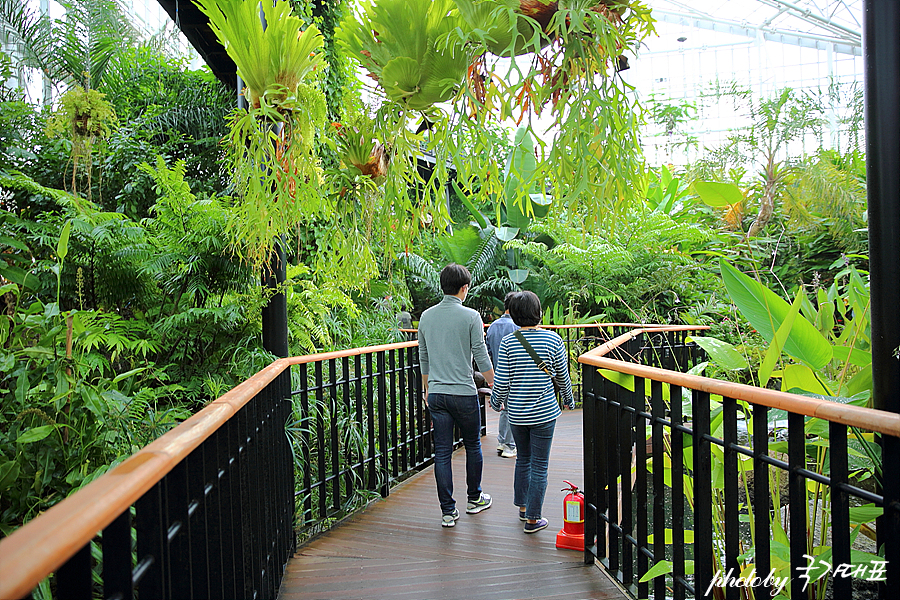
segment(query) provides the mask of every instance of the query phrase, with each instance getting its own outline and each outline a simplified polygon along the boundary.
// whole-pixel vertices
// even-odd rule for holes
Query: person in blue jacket
[[[508,292],[504,299],[504,314],[489,326],[486,335],[486,344],[493,365],[497,365],[497,356],[501,340],[508,334],[518,330],[519,326],[515,324],[509,313],[509,300],[518,292]],[[498,454],[504,458],[514,458],[516,454],[516,444],[510,428],[507,411],[504,407],[500,412],[498,427]]]

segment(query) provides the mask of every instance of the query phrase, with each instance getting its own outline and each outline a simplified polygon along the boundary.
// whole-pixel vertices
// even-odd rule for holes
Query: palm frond
[[[398,258],[398,262],[406,271],[413,280],[419,283],[436,299],[440,299],[442,295],[439,272],[427,261],[423,258],[413,253],[407,252],[402,254]]]
[[[466,265],[472,276],[474,285],[483,280],[496,270],[501,261],[502,241],[493,234],[493,230],[489,230],[482,241],[477,251],[471,256]]]

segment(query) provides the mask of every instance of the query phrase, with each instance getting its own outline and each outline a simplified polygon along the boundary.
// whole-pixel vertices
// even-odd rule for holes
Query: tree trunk
[[[759,234],[770,221],[774,212],[774,199],[777,182],[775,171],[774,155],[770,153],[766,169],[766,179],[763,193],[760,202],[760,207],[757,217],[751,225],[747,233],[746,240]]]

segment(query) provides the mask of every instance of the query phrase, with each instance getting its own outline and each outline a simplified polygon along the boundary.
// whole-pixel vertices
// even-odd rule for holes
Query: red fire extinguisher
[[[565,496],[563,504],[564,526],[557,536],[556,547],[565,549],[584,550],[584,525],[585,505],[584,494],[571,482],[563,480],[570,487],[560,490],[570,492]]]

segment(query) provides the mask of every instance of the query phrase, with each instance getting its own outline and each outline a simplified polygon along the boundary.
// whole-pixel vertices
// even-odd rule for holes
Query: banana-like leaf
[[[713,337],[691,336],[690,339],[704,349],[716,364],[729,370],[738,370],[748,368],[748,364],[747,359],[730,344],[726,342]]]
[[[767,342],[772,342],[776,331],[787,317],[790,310],[789,304],[758,282],[740,272],[726,261],[720,260],[720,266],[723,280],[731,298],[743,315]],[[784,343],[784,351],[816,370],[823,368],[831,359],[833,354],[832,346],[806,318],[798,314],[794,319],[788,336]]]

